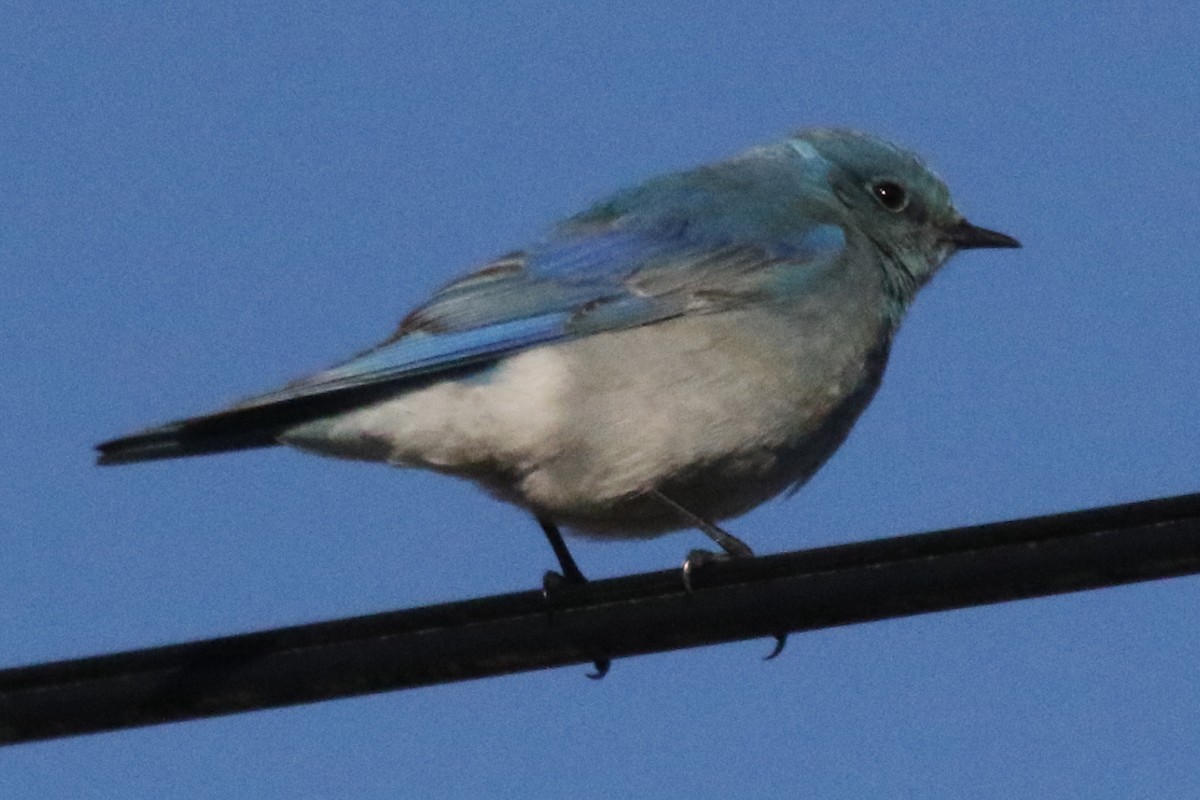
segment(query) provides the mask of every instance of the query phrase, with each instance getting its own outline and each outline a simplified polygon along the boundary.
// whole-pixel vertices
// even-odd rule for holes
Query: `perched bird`
[[[710,535],[729,555],[749,555],[751,549],[715,525],[805,483],[836,450],[879,386],[893,337],[916,292],[960,249],[1020,246],[1014,238],[969,224],[953,207],[947,188],[916,156],[874,136],[843,130],[806,130],[719,163],[669,174],[616,194],[556,226],[545,238],[447,285],[405,318],[390,339],[342,364],[209,415],[177,421],[98,445],[100,464],[117,464],[284,444],[318,454],[428,469],[473,480],[496,497],[531,511],[547,535],[568,578],[584,580],[559,535],[559,526],[602,537],[649,537],[693,526]]]

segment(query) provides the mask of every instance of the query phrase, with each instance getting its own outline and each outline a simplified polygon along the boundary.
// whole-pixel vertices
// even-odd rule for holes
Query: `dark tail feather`
[[[175,421],[134,434],[104,442],[96,446],[99,465],[114,465],[276,446],[281,435],[289,428],[392,396],[400,385],[408,389],[457,373],[447,372],[429,376],[403,376],[400,380],[348,387],[325,393],[303,394],[279,400],[260,402],[255,400],[212,414]]]
[[[278,444],[277,438],[283,429],[279,425],[263,427],[247,425],[236,410],[171,423],[134,434],[104,442],[95,447],[98,452],[97,465],[113,465],[174,458],[274,446]]]
[[[167,459],[273,446],[278,444],[275,437],[267,433],[228,434],[198,431],[189,427],[187,421],[150,429],[140,433],[107,441],[96,446],[98,465],[116,465],[146,461]]]
[[[301,396],[256,405],[252,403],[207,415],[176,421],[127,436],[104,442],[96,446],[99,465],[113,465],[276,446],[280,435],[291,427],[351,408],[359,404],[387,396],[394,388],[383,385],[361,387],[329,394]]]
[[[433,375],[403,376],[394,381],[386,381],[358,386],[340,387],[335,391],[298,395],[279,400],[260,402],[255,400],[212,414],[175,421],[134,434],[104,442],[96,446],[99,465],[113,465],[276,446],[280,436],[289,428],[395,395],[398,388],[411,389],[451,376],[477,369],[477,364],[457,371],[446,370]]]

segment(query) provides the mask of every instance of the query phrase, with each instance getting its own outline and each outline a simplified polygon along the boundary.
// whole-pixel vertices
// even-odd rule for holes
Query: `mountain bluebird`
[[[510,253],[449,284],[406,316],[393,336],[343,364],[208,415],[177,421],[98,445],[100,464],[116,464],[284,444],[317,454],[428,469],[473,480],[494,496],[532,512],[547,535],[568,578],[584,580],[559,535],[559,526],[601,537],[649,537],[693,526],[710,535],[729,555],[751,555],[748,547],[715,525],[805,483],[839,446],[879,386],[893,337],[916,292],[958,249],[1020,246],[1008,236],[970,224],[954,209],[946,186],[912,154],[874,136],[843,130],[808,130],[715,164],[666,175],[612,196],[560,224],[533,246]]]

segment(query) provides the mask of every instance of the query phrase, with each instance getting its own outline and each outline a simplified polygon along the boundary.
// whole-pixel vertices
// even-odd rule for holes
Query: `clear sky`
[[[0,21],[0,350],[0,665],[10,666],[536,587],[553,558],[534,523],[449,478],[271,451],[99,470],[89,449],[96,441],[264,390],[371,345],[431,291],[462,271],[524,243],[594,198],[657,173],[723,157],[806,124],[842,124],[884,134],[922,153],[947,181],[969,219],[1020,237],[1026,249],[962,254],[921,295],[898,341],[884,387],[838,456],[794,499],[772,503],[729,525],[762,553],[1200,491],[1200,334],[1200,11],[1194,3],[1062,4],[632,3],[377,3],[107,2],[52,4],[16,1]],[[0,795],[6,798],[321,797],[541,797],[1104,798],[1200,796],[1200,579],[1191,578],[794,636],[784,656],[764,665],[769,640],[619,661],[604,682],[587,681],[582,667],[0,750]],[[689,532],[646,543],[574,543],[583,570],[597,577],[671,567],[702,538]]]

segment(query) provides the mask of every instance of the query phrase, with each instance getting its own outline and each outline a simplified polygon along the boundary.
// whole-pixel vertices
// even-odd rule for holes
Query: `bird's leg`
[[[537,514],[536,518],[551,546],[562,570],[562,574],[548,570],[543,577],[543,593],[549,603],[555,589],[564,583],[579,585],[587,583],[587,579],[577,565],[555,523]],[[598,657],[593,660],[595,671],[586,675],[590,678],[596,680],[603,678],[611,668],[611,658]]]
[[[692,593],[691,575],[698,566],[714,561],[732,558],[753,557],[753,550],[739,539],[713,523],[700,517],[657,490],[651,490],[651,494],[673,509],[721,546],[724,552],[720,554],[698,549],[690,551],[682,566],[682,578],[685,589],[688,593]],[[787,633],[775,635],[775,647],[763,660],[771,660],[782,654],[788,639]]]
[[[553,581],[565,581],[574,584],[582,584],[588,582],[575,562],[557,526],[551,520],[537,514],[536,518],[548,540],[562,569],[562,574],[550,572],[546,573],[546,580]]]
[[[658,490],[650,490],[650,494],[674,510],[693,525],[712,539],[730,557],[753,557],[753,552],[749,546],[734,536],[713,523],[695,514],[679,504]]]
[[[713,523],[695,514],[658,490],[649,490],[649,494],[671,508],[714,541],[724,552],[720,554],[705,550],[692,550],[684,561],[682,571],[684,585],[688,593],[692,591],[691,576],[695,569],[705,563],[732,558],[748,558],[754,555],[752,549],[742,541]]]

